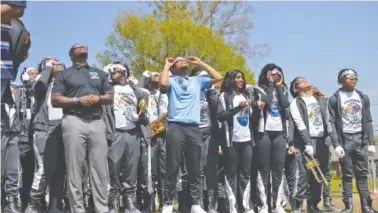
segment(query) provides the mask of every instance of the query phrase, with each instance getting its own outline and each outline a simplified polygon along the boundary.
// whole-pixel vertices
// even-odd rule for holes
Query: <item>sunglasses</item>
[[[345,79],[353,80],[358,81],[358,77],[355,75],[346,75]]]
[[[306,79],[300,78],[302,79],[297,79],[295,83],[295,86],[297,86],[302,83],[306,83],[308,81]]]

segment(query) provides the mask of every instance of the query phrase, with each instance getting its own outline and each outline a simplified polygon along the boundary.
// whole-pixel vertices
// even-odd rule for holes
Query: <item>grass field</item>
[[[331,182],[331,186],[332,202],[335,206],[341,210],[345,207],[342,201],[341,188],[341,180],[333,179]],[[358,193],[355,183],[355,179],[353,182],[353,208],[355,213],[361,213],[360,200]],[[378,210],[378,194],[373,194],[372,192],[371,197],[373,201],[373,205],[374,209]],[[372,184],[373,185],[371,180],[369,180],[369,190],[373,188]],[[322,205],[322,201],[318,206],[321,210],[323,203]],[[286,212],[290,212],[290,208],[286,209],[289,210]],[[305,212],[307,211],[302,211]]]
[[[338,194],[332,194],[332,202],[335,206],[341,210],[344,208],[344,204],[343,204],[341,196],[339,192]],[[359,197],[358,193],[354,193],[353,196],[353,212],[356,213],[361,213],[361,210]],[[378,195],[376,194],[371,194],[371,198],[373,199],[373,206],[376,211],[378,208]],[[323,204],[321,203],[317,206],[321,209]],[[290,207],[286,209],[288,213],[290,212]],[[306,212],[304,209],[302,212]],[[305,205],[304,206],[305,208]]]

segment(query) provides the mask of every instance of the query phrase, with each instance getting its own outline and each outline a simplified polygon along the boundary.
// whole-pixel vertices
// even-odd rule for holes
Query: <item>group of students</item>
[[[173,203],[179,203],[179,212],[201,213],[206,212],[236,212],[284,213],[287,199],[294,213],[302,212],[303,201],[307,200],[307,212],[339,211],[332,205],[329,190],[322,211],[318,207],[325,186],[318,182],[306,168],[305,156],[316,158],[326,179],[330,180],[330,145],[334,147],[341,164],[342,176],[343,213],[353,212],[352,179],[354,173],[360,197],[361,211],[365,213],[374,213],[368,187],[368,154],[375,154],[375,148],[369,97],[355,88],[358,80],[357,72],[352,69],[342,69],[336,79],[341,86],[332,96],[327,97],[303,77],[296,77],[288,86],[285,81],[283,70],[275,64],[268,64],[261,70],[256,86],[247,85],[243,72],[239,70],[228,71],[223,78],[214,68],[194,56],[166,58],[164,69],[161,73],[145,71],[138,81],[132,78],[127,63],[114,62],[99,70],[87,65],[88,49],[82,45],[74,45],[69,53],[74,65],[67,69],[53,57],[44,58],[37,69],[31,68],[25,69],[22,75],[23,85],[14,87],[12,91],[2,97],[1,111],[2,143],[2,210],[9,213],[18,212],[35,213],[46,212],[96,212],[100,213],[131,212],[153,212],[157,209],[164,213],[174,212]],[[87,143],[80,144],[77,138],[81,138]],[[294,99],[289,102],[289,92]],[[189,71],[189,64],[193,64],[193,69]],[[46,196],[47,190],[49,195],[47,206]]]

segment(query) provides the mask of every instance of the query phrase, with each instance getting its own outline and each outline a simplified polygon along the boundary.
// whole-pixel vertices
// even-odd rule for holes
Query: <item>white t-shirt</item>
[[[123,86],[119,85],[115,85],[117,86],[114,86],[114,112],[116,125],[116,129],[120,129],[127,130],[132,129],[136,127],[135,123],[138,119],[139,117],[137,113],[137,99],[133,90],[129,85]]]
[[[161,116],[165,113],[167,113],[168,101],[168,97],[166,94],[162,94],[160,95],[160,91],[157,90],[155,94],[150,93],[148,102],[147,111],[150,124],[151,123]],[[158,101],[159,101],[159,114],[158,113],[157,105]],[[160,100],[159,100],[159,96],[160,96]]]
[[[281,117],[280,110],[280,106],[278,100],[278,96],[276,88],[273,92],[273,98],[271,106],[267,109],[265,126],[265,130],[268,131],[283,131],[282,119]]]
[[[249,126],[249,121],[250,107],[246,107],[238,113],[237,114],[233,116],[233,132],[232,141],[235,142],[244,142],[251,141],[251,138]],[[235,107],[239,106],[241,101],[246,101],[246,99],[243,95],[239,94],[241,95],[235,95],[234,99],[233,100],[233,106]]]
[[[361,132],[362,130],[362,105],[360,97],[356,91],[350,92],[345,92],[341,91],[339,92],[341,101],[342,113],[343,131],[347,133],[354,133]]]
[[[48,112],[49,121],[51,121],[62,120],[63,116],[63,112],[62,108],[55,108],[52,106],[51,99],[51,90],[49,90],[48,98],[47,102]],[[52,89],[53,86],[53,82],[50,84]]]
[[[324,135],[324,127],[321,112],[320,107],[315,97],[311,96],[312,97],[302,97],[305,103],[307,108],[307,112],[309,127],[309,133],[311,137],[323,137]],[[298,109],[291,108],[291,112],[294,114],[299,113]],[[297,107],[296,100],[294,100],[295,104],[291,104],[290,108],[291,107]],[[294,117],[300,116],[299,114],[297,115],[293,115],[293,117],[296,116]]]

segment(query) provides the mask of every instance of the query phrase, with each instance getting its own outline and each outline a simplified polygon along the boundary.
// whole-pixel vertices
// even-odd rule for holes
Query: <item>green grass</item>
[[[341,196],[341,179],[332,179],[330,189],[331,193],[335,194],[339,193]],[[358,191],[356,185],[355,179],[353,179],[353,193],[358,193]],[[373,183],[371,179],[368,179],[369,189],[372,189],[373,187]],[[377,185],[378,187],[378,183],[377,181]]]

